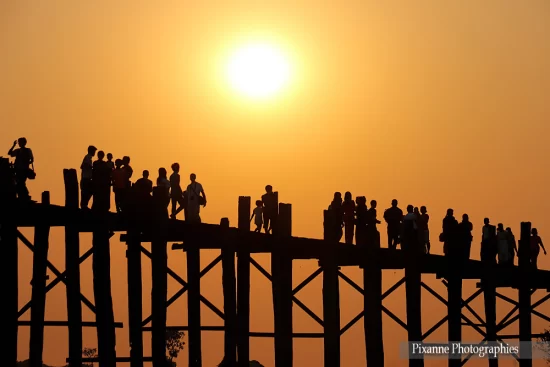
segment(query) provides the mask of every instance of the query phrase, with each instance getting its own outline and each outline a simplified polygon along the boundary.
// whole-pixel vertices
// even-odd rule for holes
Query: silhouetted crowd
[[[346,244],[353,244],[354,234],[356,245],[361,246],[380,247],[380,235],[376,225],[381,223],[377,218],[377,200],[371,200],[369,209],[365,196],[358,196],[354,201],[350,192],[346,192],[343,200],[340,192],[336,192],[332,201],[328,208],[324,223],[326,240],[340,242],[343,236]],[[405,215],[398,205],[398,201],[393,199],[390,207],[384,211],[383,217],[387,225],[388,248],[395,250],[398,245],[404,250],[419,253],[429,254],[431,248],[429,226],[429,216],[425,205],[419,208],[408,204]],[[505,229],[501,223],[496,227],[490,224],[489,218],[485,218],[482,230],[481,253],[481,260],[491,264],[499,264],[513,267],[515,255],[519,254],[515,238],[510,227]],[[455,219],[453,209],[448,209],[442,224],[442,231],[439,236],[439,241],[443,243],[443,251],[445,255],[457,260],[466,260],[470,259],[473,226],[467,214],[463,214],[461,223]],[[546,256],[546,251],[536,228],[533,228],[530,239],[530,263],[533,268],[537,268],[537,260],[541,248]]]
[[[168,217],[168,207],[172,202],[171,218],[175,219],[178,214],[183,210],[186,221],[201,222],[200,215],[200,206],[206,206],[206,195],[202,185],[197,181],[194,172],[190,176],[190,182],[186,190],[182,190],[180,182],[180,164],[174,163],[171,167],[173,171],[169,179],[165,168],[159,168],[155,188],[149,177],[149,170],[144,170],[141,178],[132,183],[133,170],[130,164],[130,157],[126,156],[113,162],[113,156],[110,152],[106,155],[93,146],[88,146],[88,153],[84,158],[81,165],[81,200],[80,207],[85,210],[89,209],[89,203],[93,196],[92,210],[105,212],[110,210],[111,196],[111,187],[115,197],[116,212],[122,214],[133,213],[143,213],[153,211],[160,215]],[[93,160],[97,151],[97,160]]]
[[[128,156],[113,161],[113,155],[98,151],[96,147],[90,145],[81,165],[81,208],[87,210],[93,197],[92,211],[107,212],[111,209],[111,187],[115,197],[116,212],[121,214],[154,212],[158,215],[168,217],[168,206],[172,204],[170,217],[174,219],[182,210],[186,221],[201,223],[200,206],[206,206],[206,195],[202,185],[197,181],[194,173],[190,174],[190,182],[184,191],[181,186],[180,166],[177,162],[171,165],[172,173],[168,179],[166,168],[159,168],[155,188],[149,177],[149,171],[144,170],[141,178],[132,183],[133,170]],[[369,208],[365,196],[359,196],[354,200],[350,192],[346,192],[343,199],[340,192],[336,192],[326,214],[324,225],[326,239],[338,242],[344,237],[346,244],[353,244],[354,237],[357,246],[380,247],[380,234],[376,226],[381,223],[377,218],[377,202],[371,199]],[[387,225],[388,248],[395,250],[398,245],[404,250],[425,254],[430,254],[429,215],[425,206],[417,207],[408,204],[405,215],[394,198],[390,207],[384,211],[383,217]],[[503,224],[491,225],[489,219],[485,217],[482,229],[481,250],[481,260],[489,264],[514,265],[515,257],[520,256],[514,235],[510,227],[504,228]],[[448,209],[442,225],[439,241],[443,243],[443,254],[454,259],[469,260],[471,251],[473,225],[467,214],[463,214],[461,223],[455,219],[453,209]],[[15,159],[13,164],[4,159],[10,173],[7,179],[14,186],[18,200],[31,200],[25,181],[36,178],[33,151],[27,147],[27,141],[23,136],[13,143],[7,154]],[[256,227],[255,232],[260,232],[263,226],[265,233],[272,233],[277,224],[278,210],[278,198],[271,185],[267,185],[261,200],[257,200],[250,221],[254,220]],[[547,254],[537,229],[533,227],[530,238],[530,263],[533,268],[537,268],[537,261],[541,249]],[[97,160],[93,160],[97,152]]]

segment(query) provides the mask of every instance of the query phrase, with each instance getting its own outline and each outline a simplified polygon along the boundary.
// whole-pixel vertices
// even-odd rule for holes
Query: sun
[[[240,48],[231,56],[227,65],[227,76],[229,83],[234,90],[251,98],[256,99],[264,99],[272,97],[279,93],[289,83],[291,74],[291,68],[289,63],[283,52],[273,45],[258,43],[256,44],[250,44]]]

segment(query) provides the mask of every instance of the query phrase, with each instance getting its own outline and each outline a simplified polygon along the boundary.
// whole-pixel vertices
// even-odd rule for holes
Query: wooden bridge
[[[527,257],[521,257],[519,267],[491,266],[472,260],[460,265],[443,256],[408,253],[401,250],[377,249],[292,236],[291,204],[279,203],[278,225],[272,235],[251,232],[249,221],[251,210],[251,197],[239,197],[237,228],[230,227],[228,218],[222,218],[219,225],[192,224],[158,215],[122,217],[118,214],[83,211],[78,208],[79,192],[76,169],[64,170],[66,193],[65,206],[51,205],[48,192],[43,193],[41,203],[19,204],[9,189],[0,202],[0,239],[3,250],[1,273],[6,293],[3,331],[5,342],[0,345],[0,352],[9,367],[16,365],[18,326],[30,326],[30,367],[42,367],[44,326],[63,326],[69,329],[69,365],[81,367],[83,362],[99,361],[100,367],[113,367],[118,362],[130,362],[132,367],[142,367],[145,361],[152,361],[154,367],[166,366],[166,328],[185,330],[188,334],[189,367],[202,367],[201,331],[219,331],[224,333],[224,351],[226,366],[248,366],[250,337],[273,337],[275,342],[275,363],[277,367],[293,367],[293,338],[324,338],[324,366],[340,367],[340,336],[363,318],[365,333],[366,365],[370,367],[384,366],[384,350],[382,334],[382,315],[386,314],[408,331],[408,341],[423,341],[447,321],[449,341],[461,341],[462,324],[470,326],[482,336],[482,343],[510,339],[532,341],[531,314],[550,320],[535,309],[550,298],[547,293],[533,304],[531,300],[534,291],[550,292],[550,271],[530,270]],[[127,244],[130,356],[118,357],[115,351],[115,329],[124,326],[114,320],[110,280],[110,256],[109,241],[119,231],[121,240]],[[273,295],[274,329],[272,333],[250,332],[250,266],[255,267],[272,282]],[[18,303],[18,241],[33,251],[32,298],[22,309]],[[340,322],[339,278],[341,278],[364,296],[364,310],[344,326]],[[60,283],[66,284],[68,320],[51,322],[44,320],[46,293]],[[422,331],[421,292],[422,287],[448,307],[448,315],[426,331]],[[220,262],[222,267],[223,311],[202,296],[200,279]],[[65,227],[66,271],[59,271],[48,260],[48,240],[50,227]],[[317,315],[296,298],[297,293],[321,273],[323,278],[323,316]],[[152,260],[152,315],[144,319],[142,309],[142,254]],[[188,296],[188,326],[166,326],[166,308],[186,292]],[[293,333],[292,306],[297,305],[323,327],[323,333]],[[80,293],[80,264],[89,257],[93,257],[93,270],[95,305]],[[383,305],[382,300],[402,285],[406,287],[406,323]],[[296,287],[291,286],[294,259],[318,260],[319,268]],[[82,358],[82,327],[97,327],[99,355],[97,359]],[[187,252],[187,281],[166,266],[169,241],[174,249]],[[384,269],[405,269],[405,277],[383,293],[382,274]],[[442,297],[422,280],[422,274],[436,274],[448,288],[447,297]],[[201,326],[201,302],[218,315],[224,326]],[[340,271],[344,265],[363,268],[363,285],[357,284]],[[466,300],[462,298],[462,279],[478,279],[478,290]],[[496,314],[496,297],[514,305],[512,311],[497,323]],[[521,223],[520,251],[529,251],[530,222]],[[218,250],[221,254],[204,269],[199,268],[203,249]],[[92,248],[80,256],[80,232],[93,232]],[[255,253],[269,253],[271,257],[271,274],[250,256]],[[484,319],[470,306],[470,301],[484,294]],[[167,277],[174,278],[181,286],[181,290],[168,300]],[[531,349],[520,349],[520,367],[532,367]],[[518,288],[518,302],[497,292],[498,287]],[[143,332],[151,332],[152,356],[144,356]],[[96,322],[82,322],[82,304],[96,314]],[[519,335],[502,335],[502,329],[519,320]],[[34,243],[20,233],[18,227],[34,227]],[[449,366],[462,366],[467,359],[449,359]],[[31,308],[31,321],[20,321],[18,317]],[[424,359],[411,359],[408,366],[424,366]],[[53,271],[56,277],[47,284],[46,269]],[[476,322],[461,313],[462,308],[469,309]],[[151,241],[151,253],[141,245]],[[490,367],[498,366],[498,360],[488,360]]]

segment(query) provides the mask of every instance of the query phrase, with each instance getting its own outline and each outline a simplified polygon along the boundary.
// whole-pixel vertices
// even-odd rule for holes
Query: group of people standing
[[[263,225],[264,231],[266,234],[270,233],[272,234],[278,218],[278,197],[270,184],[265,187],[266,194],[262,195],[261,200],[256,201],[256,206],[253,211],[250,220],[251,223],[253,219],[256,226],[254,232],[260,233]]]
[[[356,245],[380,246],[380,236],[376,226],[381,223],[377,218],[377,200],[371,200],[369,209],[366,205],[367,201],[364,196],[360,196],[353,200],[351,192],[346,192],[343,199],[340,192],[336,192],[327,212],[325,220],[325,238],[339,242],[344,235],[345,244],[353,244],[354,234]],[[388,249],[396,249],[399,244],[401,249],[418,251],[429,255],[431,249],[429,225],[429,216],[425,205],[419,208],[408,204],[405,215],[398,205],[398,201],[393,199],[390,207],[384,211],[383,217],[387,225]],[[513,266],[515,257],[518,253],[515,237],[510,227],[505,229],[501,223],[496,227],[490,224],[489,218],[485,218],[482,230],[481,253],[481,260],[490,263],[496,263],[498,258],[498,264]],[[468,214],[463,214],[461,223],[454,218],[454,209],[448,209],[442,224],[442,230],[438,240],[443,243],[443,251],[445,255],[457,259],[470,260],[473,225],[469,220]],[[537,268],[537,259],[541,248],[546,256],[546,251],[536,228],[533,227],[530,239],[530,263],[533,268]]]
[[[206,195],[202,186],[196,179],[195,173],[190,175],[191,182],[185,191],[180,186],[179,163],[172,164],[173,172],[168,180],[166,168],[159,168],[155,189],[149,177],[149,170],[144,170],[141,178],[132,183],[133,170],[130,164],[130,157],[126,156],[113,162],[113,155],[109,152],[106,156],[104,151],[98,151],[95,146],[88,146],[88,152],[81,163],[81,201],[80,205],[82,209],[88,209],[89,203],[93,196],[92,210],[109,211],[111,199],[111,187],[114,194],[117,213],[125,214],[134,209],[151,209],[152,195],[158,195],[159,201],[162,205],[162,210],[168,217],[168,206],[172,201],[172,211],[171,218],[175,219],[179,212],[184,211],[185,219],[191,221],[200,222],[200,206],[206,206]],[[97,151],[97,160],[93,160]]]
[[[357,245],[367,245],[380,246],[380,236],[377,227],[382,222],[377,219],[377,200],[370,200],[370,209],[367,205],[367,199],[363,196],[359,196],[354,200],[350,192],[345,192],[343,200],[340,192],[336,192],[327,212],[327,218],[325,218],[325,237],[332,240],[340,241],[343,235],[347,244],[353,244],[354,234]],[[420,209],[409,204],[406,215],[398,206],[398,202],[394,199],[390,208],[384,211],[383,218],[387,224],[388,248],[396,249],[398,244],[403,248],[418,249],[425,253],[429,253],[430,249],[429,228],[428,230],[429,216],[424,205]]]

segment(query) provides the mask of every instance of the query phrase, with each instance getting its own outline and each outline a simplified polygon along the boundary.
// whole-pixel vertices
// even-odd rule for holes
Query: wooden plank
[[[202,367],[201,334],[201,323],[200,300],[200,249],[196,247],[188,250],[187,255],[188,292],[188,318],[189,330],[188,334],[189,350],[189,367]]]
[[[107,220],[101,221],[99,220],[96,224],[96,228],[93,234],[92,244],[93,246],[93,265],[92,263],[94,296],[96,305],[96,314],[99,363],[99,367],[115,367],[116,361],[116,354],[115,345],[116,343],[114,321],[113,304],[111,290],[110,267],[111,267],[110,254],[110,235]]]
[[[2,253],[0,271],[0,276],[3,282],[3,292],[4,314],[2,326],[2,331],[4,342],[0,344],[0,353],[3,363],[8,366],[16,366],[17,361],[18,321],[18,248],[16,219],[13,213],[16,207],[16,196],[15,187],[12,174],[9,167],[9,159],[0,157],[0,245],[2,249]]]
[[[280,203],[278,220],[276,229],[274,234],[281,239],[281,246],[276,247],[273,251],[271,258],[272,262],[271,268],[272,274],[272,286],[274,310],[275,364],[276,367],[292,367],[293,363],[293,338],[292,315],[293,297],[292,274],[292,257],[289,256],[288,249],[283,244],[284,239],[291,236],[292,226],[291,205]]]
[[[151,248],[152,278],[152,293],[151,297],[152,305],[152,347],[153,367],[164,367],[166,362],[166,324],[167,310],[166,306],[167,298],[167,243],[165,235],[165,230],[168,220],[167,209],[162,200],[159,189],[155,188],[153,192],[153,200],[155,211],[152,233],[153,237]]]
[[[237,322],[238,326],[237,331],[237,345],[238,367],[248,367],[250,355],[249,337],[250,321],[250,251],[243,247],[239,246],[237,252]],[[238,203],[238,229],[243,232],[250,232],[251,198],[249,197],[240,196]]]
[[[138,223],[135,223],[129,230],[126,254],[127,260],[128,294],[128,319],[129,323],[130,363],[130,367],[143,367],[143,342],[142,325],[143,309],[142,304],[143,300],[142,291],[142,272],[141,249],[141,243],[139,239],[139,230],[137,227]]]
[[[323,308],[324,330],[324,367],[340,367],[340,321],[339,288],[338,267],[336,261],[336,254],[339,244],[334,242],[325,244],[323,251],[322,265],[323,271]],[[328,209],[324,211],[325,225],[325,230],[324,232],[325,238],[330,237],[326,224],[330,225]]]
[[[82,334],[82,307],[80,297],[81,292],[80,279],[80,250],[79,233],[76,226],[70,224],[65,227],[65,257],[66,279],[66,291],[69,345],[69,367],[82,367],[82,361],[83,337]],[[79,191],[77,173],[75,169],[63,169],[65,189],[65,207],[72,209],[78,209],[79,205]]]
[[[224,304],[224,361],[228,367],[236,367],[236,289],[235,266],[235,252],[233,248],[227,247],[222,247],[221,253],[222,257],[222,281]],[[228,218],[222,218],[220,225],[223,231],[229,229],[229,222]]]
[[[531,312],[531,290],[529,285],[531,276],[530,253],[531,222],[522,222],[521,225],[518,264],[520,268],[520,285],[518,293],[519,302],[519,328],[520,342],[531,342],[532,327]],[[531,358],[533,350],[524,343],[520,348],[520,367],[532,367],[533,363]]]
[[[496,315],[496,289],[494,286],[494,277],[492,273],[488,267],[487,274],[483,281],[484,300],[485,312],[486,332],[487,336],[486,338],[488,343],[495,343],[497,338]],[[489,359],[488,363],[490,367],[498,367],[498,359]]]
[[[379,248],[373,249],[367,253],[366,243],[357,243],[358,247],[365,249],[363,257],[366,261],[366,265],[363,269],[364,299],[364,323],[366,354],[366,359],[368,367],[380,367],[384,366],[384,352],[383,337],[382,314],[382,271],[380,267],[380,255]]]
[[[46,225],[39,225],[35,228],[33,257],[32,286],[32,291],[31,302],[32,300],[29,352],[29,367],[42,367],[43,348],[44,338],[44,322],[45,314],[46,292],[47,259],[49,247],[49,238],[50,228]],[[49,192],[42,192],[42,205],[50,205],[50,199]]]

